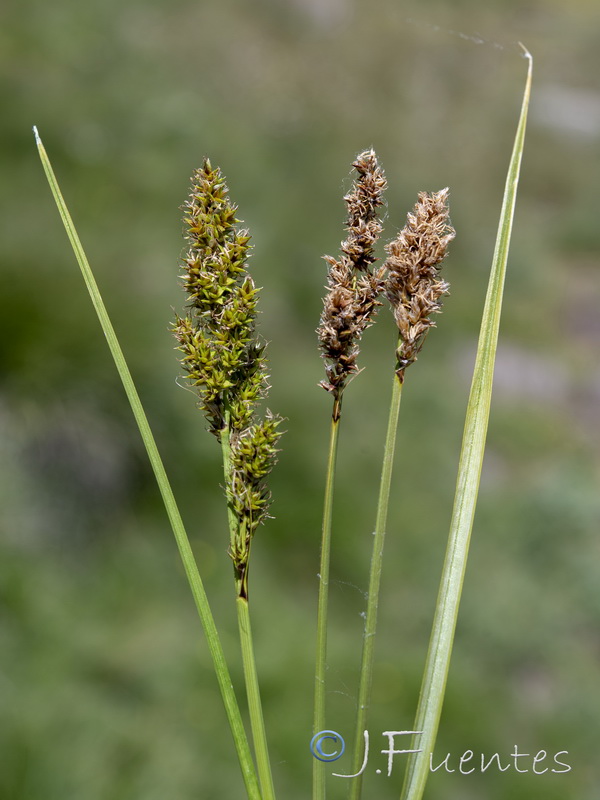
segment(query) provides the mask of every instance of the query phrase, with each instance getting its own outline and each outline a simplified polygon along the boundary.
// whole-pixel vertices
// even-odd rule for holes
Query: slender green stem
[[[275,796],[261,702],[259,686],[254,655],[253,641],[250,620],[248,598],[239,596],[236,600],[238,618],[238,622],[249,711],[258,773],[263,800],[274,800]]]
[[[338,439],[341,409],[341,397],[335,401],[331,424],[322,525],[322,537],[319,576],[315,678],[313,735],[325,729],[326,666],[327,654],[327,625],[332,519],[334,485],[338,446]],[[326,793],[326,782],[325,763],[315,758],[313,762],[313,800],[324,800]]]
[[[199,615],[203,626],[236,748],[248,796],[252,800],[261,800],[256,774],[243,724],[223,651],[205,591],[183,522],[170,485],[154,438],[126,361],[86,256],[61,192],[47,155],[36,129],[34,129],[38,149],[48,182],[81,271],[142,437],[169,519]]]
[[[353,774],[358,773],[361,767],[364,741],[364,734],[370,703],[378,606],[385,536],[398,421],[403,383],[403,379],[395,373],[389,415],[382,468],[371,563],[359,685],[353,761]],[[350,800],[359,800],[362,789],[362,775],[358,775],[352,782],[350,793]]]
[[[423,733],[416,737],[413,747],[419,750],[409,756],[404,784],[401,796],[402,800],[418,800],[422,798],[429,772],[430,755],[433,751],[441,714],[465,571],[483,460],[491,400],[494,364],[497,345],[504,283],[524,140],[531,84],[532,66],[531,56],[525,50],[529,65],[522,107],[507,177],[496,244],[483,315],[462,443],[454,505],[446,554],[414,729]]]

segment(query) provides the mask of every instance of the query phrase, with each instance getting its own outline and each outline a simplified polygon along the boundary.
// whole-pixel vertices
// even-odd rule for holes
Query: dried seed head
[[[356,361],[359,350],[358,344],[363,331],[371,324],[374,313],[380,304],[378,297],[383,288],[384,268],[371,269],[375,261],[374,246],[382,229],[378,216],[378,209],[383,203],[383,196],[387,183],[373,149],[360,154],[353,164],[358,175],[349,194],[344,199],[348,208],[346,229],[348,235],[341,245],[341,255],[338,260],[330,256],[324,256],[329,266],[326,296],[318,330],[319,343],[326,366],[327,379],[320,384],[338,400],[350,376],[357,371]]]
[[[413,213],[408,214],[407,223],[396,239],[385,247],[389,255],[385,265],[388,271],[385,287],[386,294],[391,304],[400,335],[400,344],[397,351],[397,375],[403,378],[405,368],[415,361],[429,329],[436,324],[429,316],[441,310],[441,297],[448,293],[449,285],[438,277],[438,272],[447,253],[448,244],[456,234],[450,223],[447,200],[449,192],[447,188],[435,193],[420,192]]]

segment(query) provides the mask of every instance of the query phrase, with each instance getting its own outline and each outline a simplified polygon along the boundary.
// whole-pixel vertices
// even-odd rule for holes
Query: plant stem
[[[327,648],[327,625],[332,519],[334,485],[338,446],[338,439],[341,409],[341,397],[334,400],[334,411],[331,422],[322,525],[322,537],[320,558],[317,627],[314,703],[313,734],[315,735],[325,728],[325,687]],[[324,800],[326,793],[326,785],[325,764],[314,757],[313,762],[313,800]]]
[[[244,672],[249,711],[258,773],[263,800],[274,800],[275,796],[262,709],[259,686],[254,655],[253,643],[249,612],[249,606],[247,597],[237,597],[236,602]]]
[[[225,426],[220,432],[223,466],[225,485],[226,494],[230,479],[231,463],[230,430],[230,413],[227,409],[224,414],[225,420]],[[230,547],[234,547],[238,523],[234,511],[228,499],[227,501],[227,512],[230,541]]]
[[[263,800],[274,800],[275,796],[262,708],[259,685],[255,662],[253,640],[250,621],[248,597],[248,560],[242,574],[236,571],[235,578],[237,615],[246,691],[257,769]],[[231,459],[229,413],[225,411],[225,426],[221,432],[224,473],[226,488],[230,481]],[[231,546],[240,534],[239,522],[228,502],[228,518]]]
[[[364,734],[370,703],[379,594],[392,472],[393,466],[398,420],[403,383],[403,379],[395,373],[389,415],[382,468],[369,580],[368,594],[358,695],[354,750],[353,773],[357,773],[361,768]],[[359,800],[362,788],[362,774],[352,780],[350,800]]]
[[[504,283],[524,140],[531,84],[532,57],[525,51],[529,66],[520,117],[507,176],[495,249],[484,309],[462,443],[454,505],[446,554],[414,729],[422,732],[412,745],[420,750],[409,756],[401,798],[405,800],[421,800],[429,772],[429,759],[434,747],[441,714],[465,571],[483,460],[491,400],[494,364],[497,344]]]
[[[248,797],[252,800],[261,800],[255,769],[222,647],[204,588],[185,528],[144,410],[115,332],[73,222],[61,193],[58,183],[36,128],[34,130],[38,149],[45,173],[65,228],[127,396],[145,446],[176,541],[184,568],[204,630],[238,756]]]

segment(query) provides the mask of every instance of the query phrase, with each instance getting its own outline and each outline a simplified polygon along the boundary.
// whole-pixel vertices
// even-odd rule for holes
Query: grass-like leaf
[[[524,48],[529,64],[521,111],[506,182],[498,232],[482,320],[475,366],[467,410],[449,538],[414,730],[423,732],[415,737],[413,747],[419,751],[409,756],[401,800],[418,800],[422,797],[429,772],[429,759],[434,747],[441,713],[462,589],[483,461],[492,391],[493,374],[506,269],[525,133],[532,77],[532,58]]]
[[[247,794],[250,800],[261,800],[255,768],[220,640],[204,588],[185,528],[144,410],[116,334],[103,301],[98,287],[44,147],[35,127],[34,130],[37,147],[48,182],[103,331],[130,404],[147,452],[171,525],[194,599],[204,630],[239,759]]]

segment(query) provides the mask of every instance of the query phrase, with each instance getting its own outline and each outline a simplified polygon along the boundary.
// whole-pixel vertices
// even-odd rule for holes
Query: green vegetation
[[[1,795],[13,799],[240,797],[244,793],[210,663],[158,495],[107,353],[47,196],[28,132],[34,122],[42,129],[159,444],[205,581],[236,687],[242,687],[224,530],[220,456],[185,392],[180,392],[165,309],[181,307],[173,260],[181,248],[180,205],[191,169],[208,153],[224,168],[260,254],[252,271],[263,290],[260,328],[270,343],[271,405],[288,419],[285,448],[272,483],[274,516],[253,553],[253,627],[267,729],[274,732],[271,758],[280,797],[305,798],[312,765],[309,750],[320,519],[330,399],[316,386],[322,375],[313,337],[326,273],[318,255],[338,247],[340,178],[359,149],[372,143],[388,171],[390,208],[409,208],[420,188],[452,187],[452,222],[462,235],[454,244],[443,335],[433,336],[404,396],[386,551],[370,725],[374,753],[386,745],[379,732],[412,726],[439,577],[470,374],[523,65],[513,40],[522,39],[537,58],[539,87],[594,88],[598,10],[587,3],[515,5],[466,3],[420,6],[327,4],[44,3],[26,0],[5,11],[2,29],[3,85],[8,102],[3,128],[2,301],[3,380],[1,397],[0,566],[2,661]],[[511,258],[481,499],[436,753],[501,752],[569,749],[575,767],[567,775],[432,775],[427,798],[596,798],[595,744],[600,733],[597,670],[598,558],[597,328],[597,135],[561,128],[534,106]],[[385,421],[381,401],[387,399],[393,323],[383,317],[364,336],[363,366],[344,403],[344,436],[340,448],[334,517],[337,535],[331,577],[327,724],[351,738],[368,561]],[[377,775],[365,777],[365,797],[398,798],[402,774]],[[480,33],[505,44],[504,50],[463,40],[443,29]],[[328,798],[346,796],[346,781],[329,778]],[[351,772],[347,755],[338,771]]]

